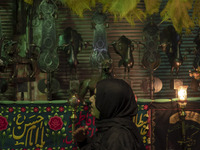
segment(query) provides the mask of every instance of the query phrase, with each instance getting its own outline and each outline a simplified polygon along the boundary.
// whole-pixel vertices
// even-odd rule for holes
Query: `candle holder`
[[[179,86],[178,89],[178,102],[180,111],[179,114],[181,122],[182,139],[183,140],[178,141],[178,142],[182,147],[183,150],[186,150],[187,148],[187,143],[190,142],[186,140],[186,133],[185,120],[186,114],[185,110],[187,103],[187,90],[188,86],[186,86],[182,85],[184,86]]]

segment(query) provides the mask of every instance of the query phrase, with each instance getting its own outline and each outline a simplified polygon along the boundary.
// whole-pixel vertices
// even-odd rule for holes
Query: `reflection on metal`
[[[163,86],[162,82],[159,78],[155,77],[153,79],[153,92],[156,93],[160,92]],[[150,82],[149,78],[147,78],[143,80],[141,84],[141,88],[145,93],[149,93],[150,89]]]
[[[93,67],[97,67],[100,68],[101,64],[102,63],[104,59],[109,59],[110,57],[109,53],[108,52],[107,41],[107,37],[105,29],[105,25],[106,15],[102,13],[98,12],[96,12],[93,16],[92,18],[94,26],[94,30],[93,45],[93,49],[92,53],[90,57],[90,62]]]
[[[194,79],[199,80],[200,80],[200,66],[198,66],[198,68],[194,71],[189,71],[189,75],[190,77],[194,77]]]

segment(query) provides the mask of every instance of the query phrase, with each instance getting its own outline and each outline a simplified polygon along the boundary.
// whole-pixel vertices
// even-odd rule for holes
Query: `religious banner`
[[[198,142],[200,138],[200,103],[198,102],[188,102],[185,109],[184,109],[181,114],[181,110],[179,107],[178,102],[168,102],[164,103],[154,103],[150,106],[151,112],[151,145],[152,150],[181,150],[185,149],[190,150],[199,150],[200,148],[200,143]],[[184,111],[185,117],[181,115]]]
[[[49,101],[38,102],[20,101],[22,102],[6,101],[0,101],[0,149],[3,150],[73,150],[78,149],[76,142],[73,142],[72,137],[72,106],[70,106],[68,102],[63,100],[64,101],[55,101],[47,102]],[[148,103],[144,103],[138,102],[138,114],[133,119],[139,129],[142,138],[147,150],[150,150],[150,132],[149,127],[150,123],[149,110]],[[76,114],[77,118],[75,121],[75,128],[82,127],[86,125],[89,126],[87,136],[91,137],[95,134],[96,130],[94,117],[89,113],[89,106],[80,104],[77,108]]]
[[[36,104],[29,102],[25,104],[21,104],[13,102],[0,102],[0,149],[5,150],[51,150],[55,149],[58,150],[68,150],[77,149],[76,143],[72,143],[72,123],[71,119],[72,113],[72,107],[65,100],[61,103],[56,103],[56,101],[53,103],[44,102],[44,104]],[[88,134],[90,137],[94,134],[96,129],[94,125],[94,117],[92,117],[88,110],[88,106],[81,105],[77,107],[77,118],[75,122],[75,127],[80,127],[85,125],[89,126]]]
[[[133,122],[135,123],[139,130],[141,136],[143,140],[143,142],[146,148],[146,150],[150,150],[151,147],[150,146],[151,142],[150,144],[150,118],[151,118],[150,116],[149,103],[145,102],[139,102],[138,100],[137,104],[138,102],[138,111],[137,115],[133,118]]]

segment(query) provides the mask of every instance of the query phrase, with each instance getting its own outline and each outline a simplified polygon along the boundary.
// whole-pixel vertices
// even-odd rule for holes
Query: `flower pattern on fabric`
[[[51,117],[48,123],[48,124],[50,128],[51,129],[55,131],[60,130],[63,126],[63,122],[61,118],[57,116],[53,116],[55,117]]]
[[[14,110],[11,106],[9,109],[9,112],[13,112]]]
[[[51,110],[51,107],[47,107],[46,110],[48,112],[52,111]]]
[[[8,123],[6,118],[1,116],[0,117],[0,131],[7,129]]]
[[[38,112],[40,110],[36,107],[34,107],[34,112]]]
[[[25,112],[26,110],[26,108],[25,107],[21,107],[21,112]]]
[[[144,110],[148,110],[148,105],[144,105]]]
[[[62,107],[59,107],[59,111],[62,112],[64,111],[64,107],[60,106]]]

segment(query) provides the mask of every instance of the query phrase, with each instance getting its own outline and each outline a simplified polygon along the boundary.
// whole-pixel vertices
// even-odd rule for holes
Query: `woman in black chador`
[[[135,97],[131,88],[124,80],[118,79],[106,79],[98,82],[95,91],[95,95],[90,97],[91,105],[91,114],[96,117],[95,123],[97,128],[97,132],[95,134],[91,139],[86,136],[87,131],[87,127],[83,128],[79,128],[74,132],[74,136],[81,150],[145,150],[144,146],[141,139],[139,132],[136,126],[133,122],[133,118],[137,113],[137,104],[135,100]]]

